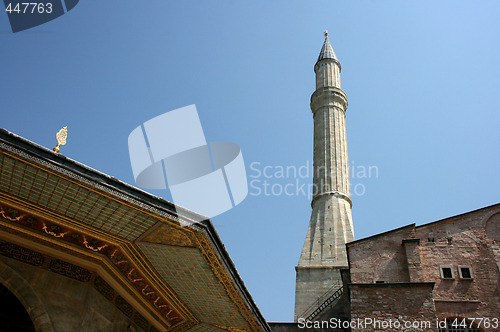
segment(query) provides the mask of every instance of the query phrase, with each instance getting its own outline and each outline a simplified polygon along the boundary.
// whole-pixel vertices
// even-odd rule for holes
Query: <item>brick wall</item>
[[[432,291],[433,287],[432,283],[401,283],[397,284],[350,284],[351,306],[351,316],[354,325],[352,331],[403,331],[409,328],[413,331],[436,331],[436,318]],[[356,322],[365,323],[363,326]],[[413,324],[407,327],[406,324]]]
[[[375,236],[361,242],[355,242],[348,245],[348,249],[351,283],[374,283],[378,281],[391,282],[409,282],[409,279],[405,249],[402,245],[402,240],[408,238],[414,237],[414,226],[411,225],[392,232]]]
[[[456,318],[479,318],[500,319],[500,204],[436,222],[416,227],[411,225],[351,243],[347,245],[350,268],[350,301],[352,318],[402,319],[407,320],[432,319]],[[469,267],[473,278],[466,278],[460,275],[459,267]],[[450,268],[453,273],[453,278],[444,278],[441,271],[444,266]],[[496,329],[482,329],[487,331]]]
[[[421,239],[420,250],[424,280],[435,282],[434,299],[438,317],[442,319],[449,317],[490,318],[500,318],[500,288],[499,257],[495,252],[499,246],[500,230],[498,226],[500,208],[481,211],[450,219],[446,221],[417,228],[415,235]],[[442,279],[440,273],[440,268],[446,265],[452,268],[454,276],[450,279]],[[470,267],[473,279],[465,279],[460,277],[459,266]],[[491,222],[495,223],[495,227],[488,226]],[[429,239],[429,233],[433,239]]]

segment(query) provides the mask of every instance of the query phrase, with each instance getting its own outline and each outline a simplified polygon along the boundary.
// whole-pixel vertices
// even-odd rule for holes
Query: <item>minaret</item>
[[[346,94],[341,90],[340,75],[341,67],[328,38],[328,32],[325,32],[325,40],[314,69],[316,76],[316,90],[312,95],[310,104],[314,120],[313,188],[312,211],[309,227],[296,272],[295,319],[299,318],[313,303],[318,303],[318,299],[336,283],[341,281],[340,269],[348,266],[345,244],[354,240],[351,210],[350,187],[348,161],[345,118],[345,113],[348,105]]]

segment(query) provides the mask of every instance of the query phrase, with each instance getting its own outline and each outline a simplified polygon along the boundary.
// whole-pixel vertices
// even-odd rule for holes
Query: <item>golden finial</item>
[[[66,126],[59,130],[59,131],[56,135],[56,136],[58,143],[56,147],[52,150],[58,153],[60,151],[59,147],[61,146],[59,145],[64,145],[66,144],[67,132],[67,126]]]
[[[328,37],[329,34],[327,29],[326,31],[325,29],[324,33],[325,37]]]

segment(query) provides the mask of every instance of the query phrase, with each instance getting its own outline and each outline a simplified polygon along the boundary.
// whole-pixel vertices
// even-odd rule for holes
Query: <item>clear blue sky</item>
[[[191,104],[196,104],[208,141],[234,142],[241,147],[250,181],[262,189],[264,179],[277,190],[288,183],[308,184],[312,179],[292,176],[286,178],[256,178],[255,168],[283,166],[299,167],[311,163],[313,122],[308,100],[315,89],[313,67],[323,43],[323,31],[328,28],[333,47],[342,65],[342,86],[348,97],[347,129],[350,164],[357,173],[351,182],[359,192],[352,195],[355,233],[357,239],[412,223],[422,224],[500,202],[500,22],[500,1],[422,1],[172,1],[82,0],[73,10],[52,22],[20,33],[11,33],[6,13],[0,15],[0,83],[1,111],[0,126],[48,148],[55,146],[55,134],[62,126],[69,126],[68,144],[60,150],[64,155],[134,185],[127,147],[127,136],[136,126],[162,113]],[[309,198],[302,194],[267,196],[250,187],[250,195],[237,207],[213,219],[216,228],[253,298],[268,321],[292,321],[293,315],[296,264],[304,241],[311,211]],[[360,171],[372,165],[379,171],[365,178]]]

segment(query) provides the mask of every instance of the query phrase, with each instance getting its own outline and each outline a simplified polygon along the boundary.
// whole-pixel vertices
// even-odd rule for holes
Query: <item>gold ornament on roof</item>
[[[325,37],[328,37],[329,34],[327,29],[326,31],[325,29],[324,33]]]
[[[59,131],[56,135],[56,136],[58,143],[56,147],[52,150],[58,153],[60,151],[59,147],[66,144],[67,134],[67,126],[66,126],[59,130]]]

